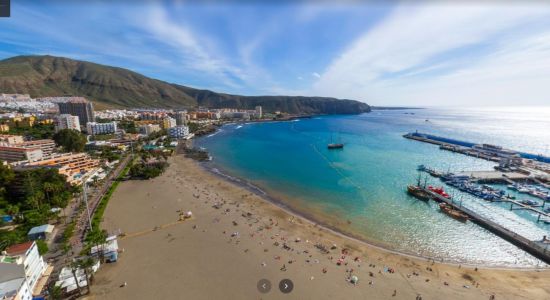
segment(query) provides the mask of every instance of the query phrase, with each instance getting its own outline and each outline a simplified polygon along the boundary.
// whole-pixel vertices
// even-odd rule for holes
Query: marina
[[[516,200],[515,197],[508,194],[503,190],[495,188],[485,184],[480,184],[481,182],[475,177],[460,173],[456,174],[450,173],[445,174],[430,168],[420,165],[417,170],[426,172],[432,176],[440,178],[444,183],[461,191],[490,202],[506,202],[510,203],[510,210],[514,210],[523,209],[531,211],[538,214],[537,222],[542,221],[546,222],[550,221],[550,208],[546,208],[546,203],[550,201],[550,192],[544,191],[540,188],[535,186],[518,184],[510,179],[507,180],[512,183],[508,185],[508,189],[515,190],[526,193],[543,201],[542,203],[537,201],[525,199],[526,200]],[[435,192],[444,197],[442,189],[438,189],[431,187],[427,187],[430,191]],[[542,210],[535,209],[540,207]]]
[[[451,199],[444,197],[441,195],[426,188],[419,187],[432,196],[434,200],[462,213],[467,216],[469,220],[475,223],[524,250],[545,262],[550,264],[550,242],[545,235],[540,241],[532,241],[488,219],[468,208],[456,203]],[[522,204],[515,201],[511,201],[512,203],[523,207],[524,209],[535,210],[534,208]],[[549,216],[548,214],[539,211],[539,213]]]
[[[550,224],[550,207],[546,207],[550,199],[548,168],[550,162],[550,158],[544,156],[510,150],[496,145],[486,144],[478,144],[417,132],[404,135],[405,138],[436,145],[441,149],[474,157],[497,163],[493,170],[462,171],[453,173],[449,171],[445,172],[423,165],[417,166],[417,171],[426,173],[431,176],[439,179],[448,186],[479,199],[492,203],[508,203],[510,211],[524,210],[536,214],[536,223]],[[452,218],[464,222],[470,220],[545,262],[550,262],[550,242],[545,234],[540,241],[529,239],[489,218],[469,208],[462,205],[462,196],[458,204],[442,187],[421,186],[419,180],[416,186],[408,186],[407,191],[414,190],[416,194],[428,193],[432,199],[439,203],[440,210]],[[507,190],[495,187],[488,184],[506,184]],[[538,200],[526,198],[522,195],[528,195]],[[517,197],[508,192],[513,190]]]

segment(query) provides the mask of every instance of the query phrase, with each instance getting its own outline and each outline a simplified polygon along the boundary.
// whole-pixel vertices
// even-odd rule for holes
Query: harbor
[[[460,221],[470,220],[523,250],[533,255],[546,263],[550,263],[550,241],[545,234],[540,240],[532,240],[502,225],[498,221],[483,215],[470,208],[463,205],[463,194],[459,197],[454,197],[461,192],[490,203],[508,203],[510,212],[522,210],[536,215],[536,223],[550,224],[550,186],[549,181],[550,158],[544,156],[511,150],[496,145],[484,144],[478,144],[417,132],[404,135],[405,138],[436,145],[442,150],[462,154],[496,163],[493,170],[478,170],[453,172],[449,170],[443,171],[424,165],[418,165],[417,171],[426,173],[442,181],[446,186],[451,187],[453,191],[445,191],[443,187],[426,186],[427,178],[422,182],[420,175],[416,185],[409,185],[407,189],[408,193],[421,200],[426,201],[430,199],[440,203],[440,209],[449,216]],[[507,189],[501,189],[498,185],[504,185]]]
[[[432,199],[438,202],[443,203],[464,214],[467,215],[468,219],[493,233],[498,236],[517,246],[527,252],[545,262],[550,264],[550,241],[546,236],[540,241],[532,241],[490,220],[463,206],[459,203],[454,202],[452,198],[442,196],[442,195],[424,187],[420,187],[424,192],[431,195]],[[527,209],[534,210],[534,208],[524,205],[515,201],[511,200],[512,203]],[[539,211],[539,213],[550,217],[550,215]]]

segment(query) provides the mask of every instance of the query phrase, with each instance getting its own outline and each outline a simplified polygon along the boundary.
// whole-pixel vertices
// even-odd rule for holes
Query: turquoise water
[[[248,180],[293,209],[359,237],[388,248],[412,254],[436,258],[451,262],[503,266],[531,267],[544,264],[518,248],[472,223],[460,223],[439,212],[436,204],[416,200],[405,193],[406,184],[415,182],[418,175],[416,168],[420,163],[445,171],[493,170],[494,163],[441,150],[436,146],[402,138],[403,134],[416,130],[474,142],[499,144],[512,149],[549,155],[550,133],[550,108],[518,109],[496,109],[447,110],[439,109],[376,111],[369,114],[319,117],[289,122],[234,124],[224,126],[218,133],[197,140],[197,144],[208,149],[213,157],[212,165],[231,175]],[[457,198],[461,197],[464,205],[531,239],[541,239],[543,235],[549,234],[550,225],[535,222],[536,216],[524,211],[509,211],[506,205],[488,203],[457,191],[449,190]],[[329,151],[325,147],[331,138],[345,142],[345,149]],[[434,184],[441,185],[437,179],[428,178]]]

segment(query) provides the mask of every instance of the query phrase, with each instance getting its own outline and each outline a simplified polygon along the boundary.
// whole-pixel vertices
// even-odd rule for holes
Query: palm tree
[[[62,289],[60,286],[52,285],[51,285],[48,290],[48,293],[49,299],[56,300],[61,300],[62,298]]]
[[[83,269],[84,271],[87,284],[87,292],[89,295],[90,291],[90,287],[93,279],[93,275],[92,268],[95,264],[96,263],[93,258],[89,257],[86,258],[82,260],[79,260],[79,267]]]
[[[51,199],[51,195],[54,191],[55,193],[56,188],[54,184],[50,182],[44,182],[43,185],[43,189],[45,192],[46,197],[48,201],[49,203]]]
[[[77,271],[79,267],[79,263],[77,260],[73,260],[70,265],[71,269],[71,271],[75,280],[76,285],[78,290],[80,294],[81,292],[81,288],[78,280]]]
[[[93,185],[96,186],[99,179],[100,178],[96,175],[95,174],[92,178],[93,182]]]
[[[103,247],[106,242],[107,236],[107,232],[96,227],[89,232],[86,238],[87,241],[91,249],[91,246],[96,246],[96,247],[98,251],[100,262],[103,263],[104,261],[104,251]]]

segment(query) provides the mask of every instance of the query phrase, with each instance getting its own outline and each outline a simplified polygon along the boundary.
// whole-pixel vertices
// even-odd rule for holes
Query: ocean
[[[207,149],[214,159],[207,166],[229,175],[248,181],[293,210],[350,235],[395,251],[455,263],[501,267],[535,267],[546,265],[517,247],[471,222],[461,223],[440,212],[436,203],[419,201],[405,193],[406,185],[416,182],[418,175],[417,166],[421,164],[443,171],[461,171],[492,170],[495,163],[442,150],[437,146],[403,138],[402,134],[417,131],[478,143],[491,143],[515,150],[550,156],[550,108],[506,108],[433,108],[409,110],[376,110],[368,114],[352,115],[324,116],[285,122],[246,123],[225,125],[215,134],[197,139],[196,145]],[[457,199],[461,199],[463,205],[532,240],[540,240],[543,235],[550,235],[550,225],[536,222],[536,215],[526,211],[510,211],[507,204],[489,203],[448,187],[444,187]],[[326,145],[331,141],[342,141],[346,147],[342,150],[327,150]],[[428,184],[443,185],[438,179],[428,177]],[[534,199],[522,194],[520,199]],[[508,189],[509,194],[518,195]],[[507,186],[496,186],[503,189]]]

